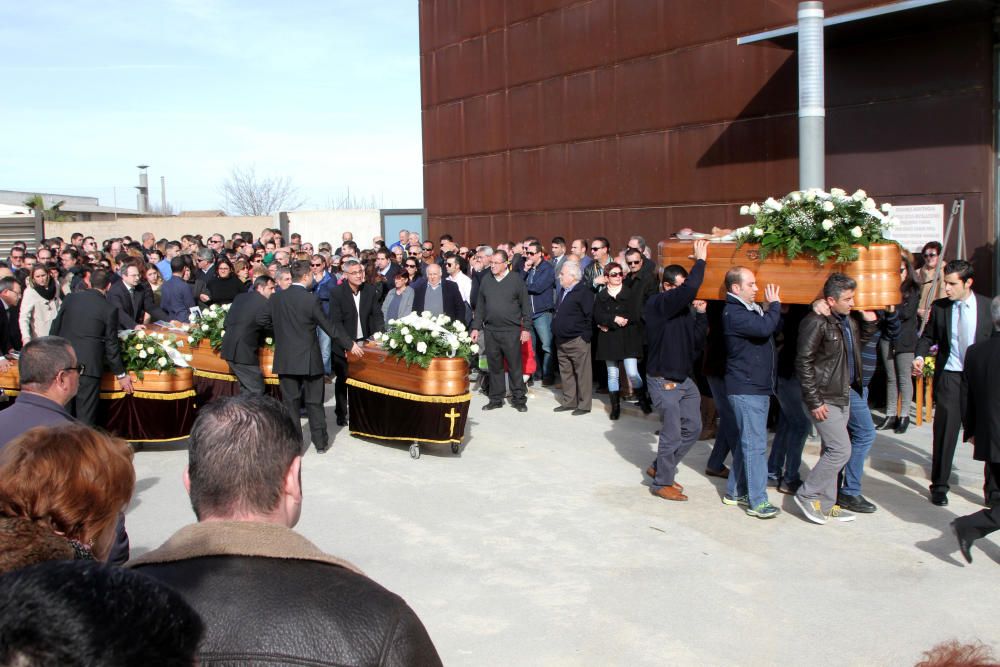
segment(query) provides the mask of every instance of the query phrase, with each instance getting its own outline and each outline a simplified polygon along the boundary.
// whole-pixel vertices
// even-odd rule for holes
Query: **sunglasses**
[[[321,267],[324,265],[321,263],[311,263],[310,266],[313,267]]]
[[[637,261],[627,261],[628,266],[637,266],[642,264],[641,260]]]
[[[525,251],[524,254],[529,256],[533,256],[539,254],[538,252],[530,251]]]
[[[410,269],[415,269],[419,268],[416,266],[418,265],[406,263],[408,264],[405,264],[405,268]]]
[[[927,252],[923,253],[924,258],[925,257],[934,257],[938,256],[938,253],[934,252]]]
[[[603,247],[591,247],[591,252],[596,252],[603,249]]]
[[[615,271],[617,272],[611,272],[606,275],[609,277],[621,277],[623,274],[620,272]]]

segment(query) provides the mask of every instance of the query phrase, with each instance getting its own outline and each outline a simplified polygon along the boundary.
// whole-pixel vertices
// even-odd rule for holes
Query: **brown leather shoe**
[[[667,500],[678,501],[687,501],[688,497],[681,492],[682,491],[675,486],[663,487],[656,489],[651,488],[650,490],[652,494]]]
[[[705,470],[705,474],[706,476],[722,478],[724,479],[728,478],[730,471],[725,465],[721,470],[714,470],[707,468]]]
[[[646,475],[650,477],[655,479],[656,474],[656,470],[651,464],[646,470]],[[675,481],[675,482],[672,486],[676,488],[683,493],[684,486]]]

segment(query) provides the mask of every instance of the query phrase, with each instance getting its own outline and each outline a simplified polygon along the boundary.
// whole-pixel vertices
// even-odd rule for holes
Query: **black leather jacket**
[[[850,405],[850,385],[861,386],[862,370],[861,349],[878,328],[878,321],[862,322],[860,329],[855,318],[847,317],[854,341],[853,349],[855,377],[850,377],[841,322],[836,315],[824,316],[810,312],[803,320],[799,328],[798,351],[795,362],[795,368],[801,384],[803,399],[809,409],[814,410],[826,403],[842,407]]]

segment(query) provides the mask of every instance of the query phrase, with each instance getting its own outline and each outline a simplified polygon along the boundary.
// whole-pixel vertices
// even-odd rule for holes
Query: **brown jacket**
[[[852,384],[860,386],[862,381],[861,349],[871,338],[878,326],[878,321],[863,322],[860,328],[854,317],[847,318],[853,336],[854,377],[850,377],[849,367],[841,322],[836,315],[824,316],[810,312],[802,321],[799,331],[798,350],[795,366],[802,388],[803,399],[809,410],[814,410],[826,403],[837,406],[847,406],[851,403],[849,391]]]

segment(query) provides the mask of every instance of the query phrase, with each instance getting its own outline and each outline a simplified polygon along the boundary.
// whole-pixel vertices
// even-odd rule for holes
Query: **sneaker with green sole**
[[[822,512],[819,500],[806,500],[797,495],[793,496],[794,500],[808,520],[821,525],[827,523],[827,516]]]
[[[856,514],[844,509],[838,505],[834,505],[831,510],[828,516],[829,519],[842,522],[850,522],[856,519]]]
[[[752,508],[748,507],[745,510],[746,514],[750,516],[762,519],[768,519],[776,517],[781,512],[778,508],[774,506],[768,501],[764,501]]]
[[[735,497],[735,498],[727,494],[722,497],[722,504],[729,506],[739,506],[745,508],[749,508],[749,503],[748,496],[744,495]]]

